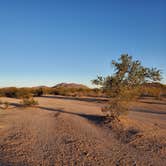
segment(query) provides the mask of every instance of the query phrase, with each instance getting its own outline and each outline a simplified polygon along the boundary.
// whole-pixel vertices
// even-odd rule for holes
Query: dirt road
[[[30,165],[34,166],[41,165],[45,166],[78,165],[84,166],[93,165],[95,166],[100,165],[106,166],[115,165],[166,165],[165,150],[165,135],[163,134],[166,130],[166,103],[159,104],[145,103],[143,99],[142,104],[134,105],[135,111],[129,114],[129,117],[135,121],[136,125],[142,124],[143,128],[147,127],[147,133],[152,133],[152,135],[148,136],[148,142],[146,142],[147,138],[144,134],[138,136],[139,138],[127,143],[122,142],[116,138],[114,133],[109,129],[100,125],[102,118],[102,114],[100,110],[102,103],[103,105],[104,100],[85,98],[75,98],[56,96],[47,96],[36,99],[39,101],[39,108],[24,108],[14,107],[7,110],[0,110],[0,166],[12,165]],[[2,98],[2,100],[7,100],[14,105],[19,102],[19,100]],[[156,138],[156,128],[158,133],[162,133],[161,136]],[[146,145],[140,145],[145,141]],[[157,141],[153,139],[153,134]],[[153,143],[149,142],[152,138]],[[148,113],[149,107],[151,112]]]

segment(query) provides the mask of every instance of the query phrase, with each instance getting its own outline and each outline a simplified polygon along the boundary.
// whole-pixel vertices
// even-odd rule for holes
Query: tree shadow
[[[166,101],[164,104],[164,102],[160,102],[152,101],[154,102],[150,101],[140,101],[141,103],[152,104],[162,105],[166,105]]]
[[[9,104],[12,106],[17,107],[22,107],[22,105],[18,103],[14,103],[10,102]]]
[[[105,116],[99,115],[85,114],[81,113],[77,113],[65,111],[61,109],[57,109],[51,108],[46,107],[38,106],[38,108],[49,111],[58,112],[60,113],[64,113],[68,114],[82,117],[98,125],[103,123],[105,119]]]
[[[59,115],[59,113],[63,113],[69,114],[82,117],[96,124],[100,124],[104,122],[105,118],[105,116],[99,115],[86,114],[82,113],[78,113],[66,111],[63,110],[63,108],[58,109],[45,107],[41,106],[36,106],[36,108],[37,108],[48,111],[52,111],[58,113],[58,114],[55,115],[55,117]],[[13,106],[16,108],[23,108],[25,107],[21,104],[19,103],[15,103],[11,102],[9,103],[12,107]]]
[[[143,109],[138,109],[136,108],[132,110],[135,112],[139,112],[148,113],[157,114],[166,115],[166,112],[162,111],[156,111]]]
[[[41,97],[46,98],[59,99],[68,100],[81,101],[90,102],[103,103],[109,101],[109,99],[94,98],[87,98],[89,97],[84,98],[86,97],[82,98],[78,97],[64,96],[43,96]]]

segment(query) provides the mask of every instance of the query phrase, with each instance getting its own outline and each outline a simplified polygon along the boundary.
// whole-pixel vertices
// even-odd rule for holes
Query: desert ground
[[[45,166],[60,166],[67,165],[72,166],[76,165],[81,166],[103,166],[122,165],[137,166],[143,165],[166,166],[166,100],[164,99],[160,101],[149,98],[145,98],[141,99],[137,102],[131,104],[132,111],[121,117],[121,122],[124,126],[125,132],[117,131],[110,128],[108,124],[103,123],[103,113],[101,112],[101,108],[107,101],[107,99],[103,99],[82,97],[78,98],[61,96],[42,96],[44,97],[34,98],[39,101],[39,106],[26,108],[20,107],[18,99],[5,98],[1,98],[1,100],[10,102],[11,104],[10,108],[6,110],[0,110],[0,166],[12,166],[19,165],[36,166],[40,165]]]

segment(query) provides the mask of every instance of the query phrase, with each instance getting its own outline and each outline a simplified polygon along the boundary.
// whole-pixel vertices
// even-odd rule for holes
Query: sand
[[[77,165],[82,166],[95,165],[93,166],[101,165],[105,166],[118,165],[147,165],[162,166],[166,165],[166,139],[166,104],[165,100],[160,102],[156,100],[148,99],[143,99],[138,102],[132,103],[131,106],[133,110],[128,115],[121,118],[121,121],[126,129],[131,128],[136,128],[139,132],[130,136],[129,137],[128,141],[123,141],[123,134],[120,134],[121,139],[117,138],[116,132],[111,130],[108,126],[104,126],[102,122],[102,117],[101,106],[105,104],[105,99],[81,98],[77,98],[58,96],[46,96],[35,99],[39,101],[39,106],[34,108],[27,108],[17,107],[18,99],[1,98],[1,100],[9,102],[13,104],[12,107],[7,110],[0,110],[0,166],[7,165],[31,165],[35,166],[40,165],[46,166]]]

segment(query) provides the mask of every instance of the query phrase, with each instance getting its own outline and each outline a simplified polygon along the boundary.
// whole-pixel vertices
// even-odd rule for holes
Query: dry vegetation
[[[165,123],[166,99],[166,86],[155,81],[160,81],[161,77],[160,71],[154,68],[151,69],[143,67],[139,61],[133,61],[131,56],[126,55],[121,55],[120,62],[112,61],[115,68],[115,73],[111,76],[103,77],[99,77],[92,82],[101,87],[92,89],[82,85],[72,84],[65,84],[63,83],[53,87],[18,88],[14,87],[4,88],[0,88],[0,97],[4,100],[0,102],[0,109],[3,118],[8,127],[2,130],[3,137],[0,141],[0,165],[96,165],[161,165],[166,166],[166,152],[165,127],[160,127]],[[14,105],[13,109],[8,109],[10,105]],[[146,101],[140,101],[144,97]]]
[[[73,88],[67,87],[49,87],[37,88],[39,87],[31,88],[22,88],[10,87],[8,88],[1,88],[0,91],[0,96],[3,97],[17,98],[20,99],[30,97],[39,97],[43,95],[50,95],[48,94],[55,95],[69,96],[78,97],[86,96],[93,97],[111,97],[111,90],[106,89],[102,89],[94,88],[95,89],[87,88],[77,88],[71,87]],[[139,95],[140,96],[145,97],[143,96],[150,97],[155,97],[156,99],[160,99],[165,96],[166,96],[166,85],[165,85],[158,83],[149,83],[141,86],[138,93]]]

